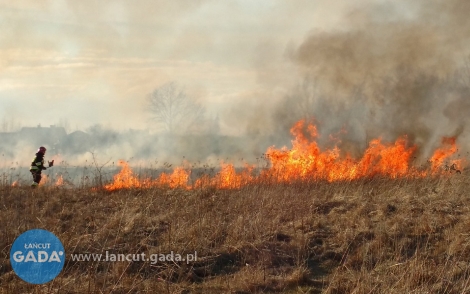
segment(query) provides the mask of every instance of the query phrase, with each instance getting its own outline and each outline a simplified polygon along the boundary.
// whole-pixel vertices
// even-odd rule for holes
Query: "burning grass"
[[[0,220],[3,225],[1,244],[0,292],[11,293],[260,293],[272,292],[293,293],[464,293],[469,291],[470,256],[468,227],[470,223],[469,177],[465,172],[447,177],[404,178],[392,179],[382,176],[351,181],[316,181],[292,184],[249,184],[236,189],[215,189],[212,185],[195,189],[131,188],[112,192],[44,187],[34,190],[18,187],[2,186]],[[9,264],[9,249],[15,238],[24,231],[33,228],[45,228],[55,233],[62,241],[67,253],[101,253],[107,250],[118,253],[198,252],[199,260],[191,264],[162,263],[153,265],[147,262],[73,262],[68,257],[63,271],[56,279],[45,285],[28,285],[15,276]]]
[[[394,143],[384,143],[379,139],[373,139],[361,157],[357,159],[335,147],[331,149],[321,150],[316,141],[318,136],[316,126],[301,120],[292,127],[291,132],[294,137],[291,149],[270,147],[266,152],[265,157],[268,164],[267,168],[260,170],[247,164],[242,171],[237,172],[233,164],[227,163],[221,163],[219,172],[212,177],[205,175],[191,182],[191,169],[183,166],[175,168],[172,173],[163,173],[156,179],[147,178],[143,179],[136,177],[127,163],[121,160],[119,164],[123,169],[115,176],[113,182],[105,185],[104,189],[111,191],[130,188],[139,188],[162,187],[192,189],[210,185],[217,189],[238,189],[244,186],[269,182],[273,184],[316,181],[326,181],[330,182],[347,181],[370,178],[377,176],[387,177],[392,179],[403,178],[423,178],[429,176],[438,176],[450,171],[460,173],[464,163],[464,159],[456,159],[455,156],[458,149],[455,138],[443,138],[441,146],[437,148],[429,159],[427,167],[414,167],[413,157],[418,147],[408,143],[406,136],[399,138]]]

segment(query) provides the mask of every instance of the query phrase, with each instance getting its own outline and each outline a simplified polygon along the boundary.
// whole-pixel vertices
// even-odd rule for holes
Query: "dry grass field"
[[[2,186],[0,192],[1,253],[0,258],[0,293],[275,293],[468,293],[470,289],[470,177],[464,172],[418,179],[376,177],[357,180],[332,182],[320,181],[285,184],[254,184],[235,189],[202,188],[189,190],[184,189],[138,188],[112,191],[44,186],[35,190],[25,187]],[[9,252],[14,239],[23,232],[35,228],[44,228],[54,233],[63,243],[67,256],[64,268],[57,278],[45,285],[33,285],[22,281],[12,270],[9,260]],[[198,260],[187,264],[183,262],[124,262],[73,261],[69,255],[75,253],[102,253],[106,251],[116,253],[197,253]]]

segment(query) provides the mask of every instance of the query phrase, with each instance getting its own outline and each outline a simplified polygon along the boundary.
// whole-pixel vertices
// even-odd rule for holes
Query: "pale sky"
[[[243,0],[225,1],[205,0],[155,1],[148,0],[130,1],[59,0],[2,1],[0,3],[0,25],[2,29],[0,36],[0,119],[15,119],[23,126],[48,125],[57,123],[61,119],[68,119],[73,130],[77,126],[82,129],[96,123],[121,129],[147,128],[149,115],[145,110],[145,96],[159,86],[169,81],[177,81],[185,87],[188,93],[197,97],[206,104],[209,116],[221,115],[224,130],[230,133],[231,126],[223,122],[223,114],[229,112],[231,107],[244,99],[258,99],[257,103],[266,103],[288,91],[298,78],[295,68],[286,56],[287,51],[298,46],[311,32],[348,29],[343,17],[358,3],[362,5],[375,4],[385,1],[354,1],[327,0],[263,1]]]

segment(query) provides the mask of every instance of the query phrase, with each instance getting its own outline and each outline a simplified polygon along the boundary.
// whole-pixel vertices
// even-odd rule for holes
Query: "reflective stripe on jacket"
[[[39,153],[36,153],[36,157],[33,160],[31,164],[30,171],[41,171],[46,169],[46,167],[44,167],[44,155]]]

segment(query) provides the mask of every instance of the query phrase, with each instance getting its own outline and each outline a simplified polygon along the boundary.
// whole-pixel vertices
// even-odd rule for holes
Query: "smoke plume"
[[[273,122],[286,121],[278,125],[280,131],[285,131],[297,118],[315,119],[323,136],[319,139],[327,143],[328,134],[344,130],[343,144],[365,147],[369,139],[376,137],[392,140],[406,134],[411,142],[424,147],[423,156],[439,143],[442,136],[459,136],[460,143],[467,143],[469,138],[465,136],[467,118],[470,108],[470,73],[468,68],[470,20],[465,12],[470,10],[470,2],[461,0],[444,1],[417,1],[412,4],[404,3],[396,6],[381,4],[353,8],[345,15],[343,27],[333,31],[312,31],[301,44],[288,52],[289,57],[303,78],[283,100],[273,115]]]

